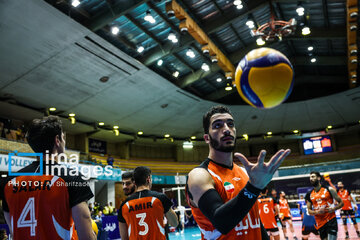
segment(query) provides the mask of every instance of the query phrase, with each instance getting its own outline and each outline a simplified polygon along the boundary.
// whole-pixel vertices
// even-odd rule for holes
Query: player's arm
[[[177,216],[173,209],[171,207],[168,212],[165,215],[166,219],[167,218],[169,225],[174,226],[172,227],[177,227],[179,223],[178,220]]]
[[[129,240],[127,226],[127,224],[122,222],[119,222],[119,226],[120,232],[121,240]]]
[[[91,239],[95,240],[96,236],[92,228],[91,216],[90,213],[88,206],[86,202],[82,202],[72,207],[72,215],[75,225],[79,240],[91,240]]]
[[[279,209],[279,205],[277,204],[274,205],[275,215],[279,215],[280,211]]]
[[[333,198],[336,200],[337,204],[333,207],[329,208],[327,211],[331,213],[332,212],[334,212],[339,209],[343,207],[344,205],[343,201],[342,200],[338,195],[334,188],[330,187],[329,186],[329,190]]]
[[[312,202],[307,200],[306,201],[307,207],[309,215],[314,215],[319,214],[319,212],[314,210],[313,210],[312,206]]]
[[[5,219],[10,231],[10,233],[13,237],[12,229],[11,220],[9,212],[4,211],[4,215]]]

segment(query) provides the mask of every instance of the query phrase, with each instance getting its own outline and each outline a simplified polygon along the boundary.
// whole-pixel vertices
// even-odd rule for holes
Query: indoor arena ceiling
[[[67,127],[75,133],[88,132],[100,121],[105,122],[104,131],[96,132],[100,138],[113,138],[112,125],[118,125],[122,133],[132,135],[141,129],[147,137],[163,136],[166,132],[175,137],[184,138],[194,135],[200,138],[202,132],[201,121],[202,114],[211,106],[218,103],[229,105],[237,120],[238,134],[261,135],[269,131],[282,135],[298,129],[304,132],[322,130],[329,125],[344,128],[358,123],[360,119],[360,87],[349,90],[347,32],[346,1],[318,0],[307,1],[277,0],[270,2],[266,0],[242,1],[243,9],[238,9],[234,4],[234,0],[176,0],[191,17],[235,66],[246,53],[257,47],[256,38],[251,36],[246,20],[252,19],[257,27],[270,21],[272,8],[277,19],[289,21],[292,17],[297,20],[297,29],[294,35],[263,45],[279,50],[289,58],[293,65],[295,73],[294,89],[288,100],[278,107],[268,110],[259,110],[246,105],[235,90],[225,91],[225,86],[231,82],[226,79],[223,71],[202,52],[202,46],[187,33],[181,33],[177,17],[167,15],[165,7],[167,1],[127,0],[81,0],[77,7],[72,6],[72,0],[19,0],[15,1],[0,1],[0,96],[2,101],[0,115],[26,120],[25,109],[39,112],[51,106],[58,108],[56,114],[66,117],[70,113],[75,112],[78,124]],[[311,27],[311,34],[303,36],[300,29],[305,26]],[[305,14],[299,17],[296,11],[299,4],[305,8]],[[179,40],[175,43],[167,39],[171,32]],[[151,23],[143,18],[149,13],[155,22]],[[209,64],[210,71],[202,70],[203,63]],[[115,36],[112,31],[116,25],[119,31]],[[193,53],[193,59],[187,55],[189,48]],[[17,111],[9,113],[15,104]],[[108,76],[107,83],[99,80]],[[81,123],[91,127],[80,128]],[[140,54],[138,47],[144,47]],[[316,58],[316,62],[311,62],[311,58]],[[309,46],[313,47],[312,51],[307,50]],[[173,76],[177,70],[178,76]],[[162,60],[162,65],[157,64]]]

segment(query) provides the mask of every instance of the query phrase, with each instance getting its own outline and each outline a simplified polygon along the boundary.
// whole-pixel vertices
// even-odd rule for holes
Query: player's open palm
[[[249,182],[254,186],[260,189],[265,188],[271,180],[275,172],[279,167],[284,159],[290,154],[290,149],[285,150],[281,149],[274,155],[272,157],[269,162],[265,163],[264,160],[266,155],[266,151],[262,150],[259,154],[258,158],[258,162],[256,164],[250,163],[244,155],[240,153],[235,153],[235,157],[236,157],[241,161],[245,168],[249,176]]]

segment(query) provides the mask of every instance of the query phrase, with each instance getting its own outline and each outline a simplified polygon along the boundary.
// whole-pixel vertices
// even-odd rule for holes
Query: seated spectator
[[[107,163],[108,165],[113,166],[114,158],[109,154],[108,158],[107,159]]]

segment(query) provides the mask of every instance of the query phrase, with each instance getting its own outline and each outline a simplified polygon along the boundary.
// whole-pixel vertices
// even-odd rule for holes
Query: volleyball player
[[[124,194],[127,196],[129,196],[135,192],[135,183],[132,171],[129,171],[122,174],[122,183]]]
[[[176,227],[178,224],[177,214],[171,209],[172,203],[165,194],[151,191],[152,184],[151,171],[148,167],[137,167],[134,171],[134,178],[136,186],[136,191],[122,203],[118,213],[118,217],[121,237],[122,240],[142,240],[149,239],[164,240],[166,239],[163,219],[165,215],[170,225]]]
[[[279,230],[277,224],[277,222],[275,216],[278,211],[279,211],[278,206],[274,204],[274,202],[273,198],[267,196],[268,190],[269,189],[265,188],[261,191],[259,198],[258,199],[259,210],[261,221],[263,224],[271,240],[278,240],[280,239]]]
[[[321,240],[336,240],[338,228],[337,223],[335,212],[336,210],[341,208],[344,204],[342,200],[336,192],[336,190],[331,187],[325,187],[321,185],[321,176],[319,172],[314,171],[310,173],[310,182],[314,188],[306,194],[305,200],[306,199],[308,211],[310,215],[314,215],[320,235]],[[335,205],[335,201],[337,202]]]
[[[80,176],[70,176],[72,171],[65,167],[61,168],[57,163],[50,163],[42,162],[38,159],[19,171],[24,176],[8,177],[1,185],[1,195],[3,202],[3,207],[5,218],[10,230],[13,239],[17,240],[48,239],[56,240],[69,239],[82,239],[87,240],[96,238],[95,234],[92,229],[92,225],[89,208],[86,201],[94,196],[88,185]],[[52,116],[41,119],[34,119],[30,125],[26,137],[27,141],[34,152],[44,154],[44,161],[46,151],[55,155],[64,153],[65,149],[65,136],[62,128],[62,124],[58,117]],[[40,171],[40,164],[43,164],[44,169],[54,169],[55,175],[43,175]],[[35,173],[39,176],[30,175]]]
[[[279,216],[283,224],[283,230],[285,238],[286,239],[288,239],[287,228],[286,222],[287,223],[288,223],[290,228],[290,232],[293,234],[293,238],[296,240],[297,238],[295,234],[295,233],[291,217],[290,207],[285,197],[286,195],[284,191],[281,191],[280,193],[279,206],[280,212]]]
[[[291,150],[280,150],[272,157],[268,163],[264,163],[266,153],[264,150],[260,152],[257,164],[252,164],[241,153],[235,153],[235,155],[245,166],[246,172],[233,163],[233,151],[235,147],[236,139],[236,130],[233,117],[228,108],[221,106],[212,107],[203,117],[204,137],[205,141],[209,146],[209,153],[208,157],[199,167],[195,168],[189,173],[186,190],[187,199],[192,209],[193,215],[201,231],[202,239],[215,239],[219,240],[228,239],[268,239],[268,236],[260,220],[257,202],[257,198],[260,192],[270,181],[274,173]]]
[[[342,219],[344,228],[346,234],[346,238],[349,238],[349,235],[347,225],[347,218],[350,217],[352,221],[358,237],[360,237],[360,233],[359,230],[355,216],[355,212],[358,208],[355,201],[348,190],[344,188],[344,185],[340,180],[337,184],[338,188],[338,192],[337,192],[339,196],[342,200],[344,204],[345,205],[341,208],[340,215]],[[352,203],[354,204],[355,211],[353,210]]]

